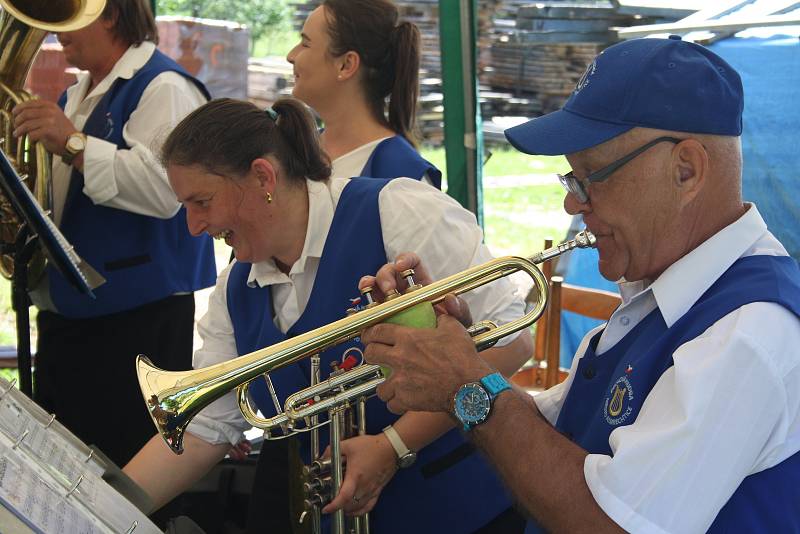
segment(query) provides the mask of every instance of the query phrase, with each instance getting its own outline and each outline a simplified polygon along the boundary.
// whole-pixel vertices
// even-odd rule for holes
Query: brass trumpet
[[[174,372],[162,370],[152,365],[146,356],[138,355],[136,362],[138,381],[152,419],[158,431],[169,447],[177,454],[181,454],[184,431],[193,417],[212,402],[232,390],[238,389],[240,399],[246,399],[247,384],[259,376],[300,361],[330,347],[358,337],[362,331],[422,302],[439,303],[448,294],[461,294],[519,271],[526,272],[535,281],[540,297],[531,311],[519,319],[476,335],[474,339],[478,350],[485,348],[505,336],[530,326],[542,315],[547,303],[548,282],[536,265],[575,248],[587,248],[595,246],[595,238],[589,231],[583,231],[572,240],[541,252],[529,258],[510,256],[498,258],[453,275],[374,307],[303,334],[232,360],[201,369]],[[265,422],[255,414],[248,401],[241,406],[248,421]],[[265,427],[270,428],[288,421],[288,414],[268,421]]]
[[[324,381],[312,380],[312,386],[288,396],[284,409],[271,418],[260,417],[249,401],[248,383],[264,374],[271,389],[268,373],[318,354],[327,349],[358,337],[364,329],[385,321],[421,303],[437,304],[448,294],[461,294],[521,270],[531,276],[538,291],[538,298],[531,311],[515,321],[499,326],[486,322],[468,328],[478,350],[488,348],[504,337],[532,325],[544,313],[548,296],[548,282],[536,265],[575,248],[587,248],[595,246],[595,236],[584,230],[572,240],[541,252],[529,258],[511,256],[498,258],[450,276],[427,286],[416,286],[402,295],[306,333],[226,362],[195,370],[174,372],[157,369],[143,354],[137,357],[136,365],[139,384],[151,417],[159,433],[173,452],[181,454],[184,431],[192,419],[212,402],[236,388],[240,408],[246,420],[256,427],[265,430],[265,439],[277,439],[271,432],[280,428],[285,434],[312,431],[324,424],[331,424],[332,461],[328,468],[332,473],[332,495],[336,494],[342,478],[341,458],[338,452],[340,417],[343,409],[355,405],[358,411],[363,411],[363,403],[386,378],[379,365],[362,364],[349,371],[336,373]],[[344,519],[343,513],[334,518],[334,531],[343,532],[337,524]],[[317,524],[320,502],[311,502]],[[327,411],[328,421],[319,424],[318,416]]]

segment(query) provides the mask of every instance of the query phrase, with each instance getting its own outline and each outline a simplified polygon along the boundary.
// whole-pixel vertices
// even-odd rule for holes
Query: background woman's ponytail
[[[393,50],[394,62],[394,81],[389,98],[389,123],[392,129],[414,144],[413,134],[419,90],[420,49],[421,43],[420,33],[415,24],[405,21],[394,28],[390,42]]]
[[[361,61],[361,73],[365,94],[374,116],[379,122],[415,144],[413,131],[419,89],[420,35],[416,26],[409,22],[399,22],[399,12],[391,0],[324,0],[323,5],[326,10],[329,34],[331,39],[329,53],[336,58],[350,51],[357,52]],[[387,96],[389,100],[388,119],[386,111]]]

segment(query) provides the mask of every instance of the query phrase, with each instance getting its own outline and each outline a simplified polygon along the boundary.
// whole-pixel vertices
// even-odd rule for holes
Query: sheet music
[[[48,534],[89,534],[113,532],[77,508],[62,493],[60,494],[31,470],[15,451],[0,443],[0,500],[24,522],[37,531]]]
[[[47,427],[51,420],[40,407],[6,381],[0,379],[0,392],[7,392],[0,400],[0,431],[14,442],[21,439],[21,445],[39,462],[64,475],[67,480],[75,480],[79,475],[88,471],[101,476],[106,469],[95,459],[90,457],[90,450],[64,427],[55,421]],[[33,411],[40,412],[38,417]]]
[[[88,456],[89,449],[63,427],[50,420],[41,409],[7,382],[0,378],[0,506],[5,506],[32,528],[48,534],[109,532],[126,533],[136,524],[133,534],[161,532],[137,508],[103,480],[104,466]]]

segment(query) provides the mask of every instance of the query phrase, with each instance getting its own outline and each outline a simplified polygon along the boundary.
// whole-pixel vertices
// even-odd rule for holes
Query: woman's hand
[[[227,456],[231,458],[231,459],[240,461],[246,459],[251,451],[252,447],[251,443],[246,439],[242,439],[239,443],[229,449]]]
[[[346,467],[344,479],[338,495],[321,511],[324,513],[331,513],[341,508],[349,515],[353,516],[365,514],[374,508],[381,491],[394,475],[397,470],[396,453],[387,438],[382,433],[377,435],[367,435],[354,437],[341,442],[342,455],[346,458]],[[329,456],[329,448],[324,455]]]

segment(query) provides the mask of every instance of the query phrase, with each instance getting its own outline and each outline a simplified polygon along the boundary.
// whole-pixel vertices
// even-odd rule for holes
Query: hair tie
[[[271,118],[274,123],[278,120],[278,113],[271,107],[269,107],[264,110],[267,115]]]

